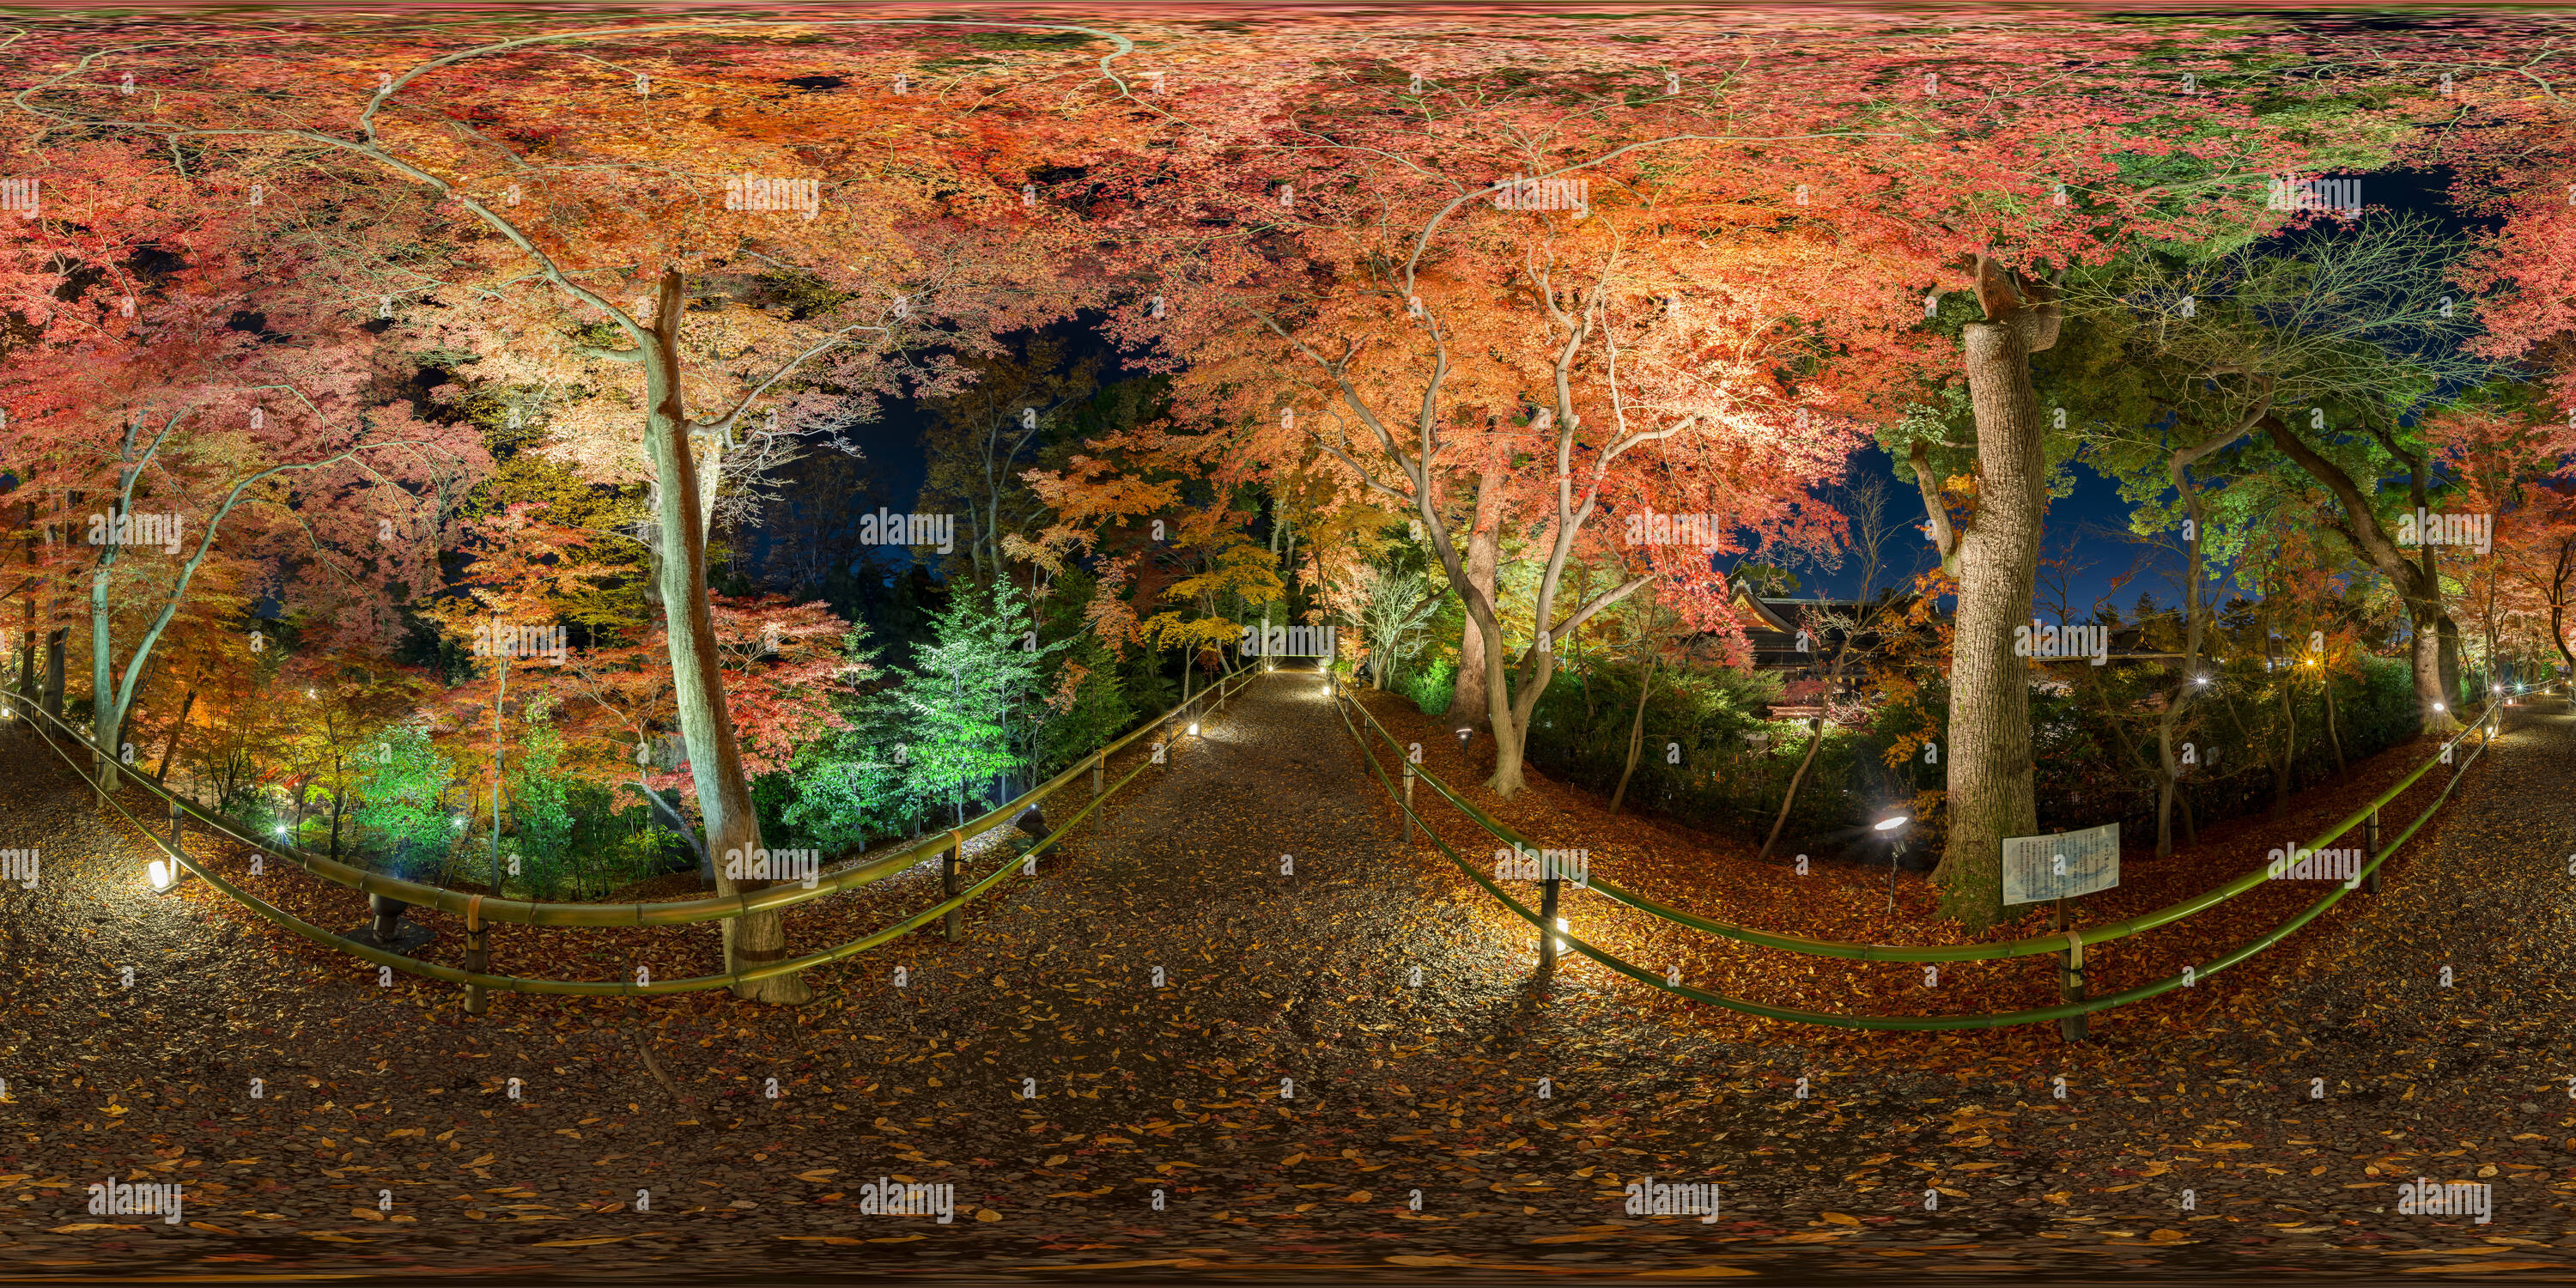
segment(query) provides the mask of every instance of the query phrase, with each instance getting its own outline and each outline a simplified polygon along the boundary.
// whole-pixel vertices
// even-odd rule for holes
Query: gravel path
[[[2065,1049],[2035,1033],[1892,1036],[1832,1066],[1584,964],[1535,989],[1535,950],[1428,849],[1397,847],[1390,813],[1311,675],[1260,680],[1026,881],[971,911],[964,943],[921,934],[813,976],[817,1001],[789,1011],[714,996],[604,1001],[508,996],[468,1018],[448,987],[360,971],[191,884],[160,898],[142,888],[143,843],[24,733],[0,734],[0,848],[39,848],[41,880],[1,896],[0,970],[13,982],[0,1013],[0,1266],[15,1274],[457,1274],[651,1281],[854,1274],[1356,1278],[1662,1274],[1876,1277],[1903,1270],[2061,1278],[2468,1270],[2558,1278],[2575,1271],[2568,998],[2576,716],[2523,712],[2465,781],[2453,810],[2410,844],[2380,896],[2356,896],[2304,931],[2219,1023]],[[2394,1182],[2418,1175],[2493,1184],[2493,1223],[2396,1213]],[[84,1186],[108,1177],[183,1183],[183,1221],[87,1213]],[[1623,1185],[1646,1178],[1723,1183],[1721,1218],[1626,1216]],[[954,1220],[860,1214],[861,1184],[879,1177],[954,1185]]]

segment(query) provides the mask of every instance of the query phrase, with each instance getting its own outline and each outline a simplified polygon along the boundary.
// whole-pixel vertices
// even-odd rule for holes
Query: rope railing
[[[1105,760],[1156,729],[1171,726],[1198,703],[1230,691],[1253,672],[1245,667],[1222,676],[1217,687],[1203,691],[1010,801],[951,829],[941,829],[886,856],[822,875],[813,889],[787,885],[743,894],[664,903],[608,904],[512,900],[458,891],[375,872],[242,833],[226,819],[172,793],[146,776],[130,775],[134,782],[199,824],[238,843],[269,853],[321,878],[358,891],[461,916],[475,911],[483,921],[561,927],[641,926],[687,924],[780,910],[870,884],[939,856],[957,843],[1009,824],[1028,808],[1043,801],[1087,770],[1105,769]],[[91,735],[36,707],[32,710],[99,755]]]
[[[1550,918],[1515,901],[1433,831],[1391,781],[1366,738],[1342,710],[1342,720],[1384,790],[1413,827],[1419,827],[1452,862],[1507,909],[1539,929],[1543,948],[1552,939],[1620,974],[1678,996],[1765,1018],[1832,1027],[1888,1031],[1982,1029],[2076,1018],[2187,987],[2270,948],[2343,899],[2354,887],[2340,886],[2268,932],[2181,973],[2120,992],[2012,1012],[1950,1016],[1856,1016],[1775,1006],[1675,983],[1547,924]],[[1821,941],[1774,934],[1678,912],[1588,875],[1584,887],[1674,923],[1766,947],[1858,960],[1923,962],[1989,959],[2067,950],[2067,934],[1993,944],[1928,948]],[[2246,877],[2159,911],[2081,931],[2084,946],[2168,924],[2256,887],[2269,877],[2269,864]],[[2471,733],[2493,724],[2499,732],[2506,694],[2495,694],[2478,717],[2389,790],[2305,848],[2319,849],[2363,822],[2416,783]],[[2356,880],[2369,877],[2445,803],[2492,737],[2492,732],[2457,768],[2435,799],[2392,840],[2369,856]],[[1483,829],[1521,851],[1537,850],[1525,838],[1466,801],[1418,764],[1406,768]],[[1351,703],[1402,764],[1405,749],[1354,696]]]
[[[315,926],[227,881],[147,826],[49,737],[47,747],[178,866],[262,918],[322,946],[414,975],[493,991],[588,996],[629,996],[683,993],[735,986],[802,971],[849,957],[922,928],[980,898],[1015,872],[1027,874],[1035,857],[1059,841],[1154,762],[1141,762],[1101,791],[1054,830],[964,890],[924,910],[871,934],[816,952],[727,973],[651,982],[569,981],[509,976],[446,966],[394,953]],[[1080,761],[1070,771],[976,821],[987,826],[943,832],[934,843],[905,851],[911,866],[962,844],[962,838],[999,825],[987,821],[1010,816],[1063,785],[1084,768],[1100,769],[1107,758],[1159,727],[1168,727],[1211,694],[1219,701],[1248,683],[1258,670],[1247,666],[1223,675],[1217,684]],[[587,908],[593,905],[533,904],[465,895],[403,881],[396,885],[456,897],[457,907],[449,909],[431,899],[405,901],[458,912],[470,921],[497,919],[496,904],[537,911]],[[251,840],[137,775],[136,781],[228,837],[259,850],[295,860],[301,853]],[[738,916],[760,908],[748,907],[707,916],[635,921],[550,920],[524,923],[563,926],[673,924]],[[38,708],[40,714],[95,752],[91,738]],[[844,880],[841,885],[796,893],[809,898],[862,884]],[[326,860],[316,862],[365,878],[375,875]],[[856,872],[887,868],[895,858],[861,866]],[[738,900],[697,901],[697,905],[735,905]],[[330,877],[330,871],[317,867],[314,874]],[[342,881],[353,888],[367,890],[364,884]]]

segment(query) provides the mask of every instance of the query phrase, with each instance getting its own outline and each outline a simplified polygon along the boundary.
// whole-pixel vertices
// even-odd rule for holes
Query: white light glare
[[[167,890],[171,884],[171,876],[168,868],[163,861],[154,860],[149,863],[147,871],[148,880],[156,892]]]
[[[1198,736],[1200,729],[1198,722],[1193,722],[1188,725],[1187,730],[1188,735],[1193,736]]]
[[[1875,830],[1883,832],[1892,830],[1905,824],[1910,821],[1910,816],[1899,815],[1881,821],[1875,824]]]

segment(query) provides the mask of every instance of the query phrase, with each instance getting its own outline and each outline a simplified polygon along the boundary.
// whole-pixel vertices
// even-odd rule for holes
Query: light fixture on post
[[[1200,727],[1197,721],[1193,721],[1188,724],[1186,731],[1189,736],[1198,736],[1200,733]]]
[[[1872,824],[1872,830],[1889,843],[1890,878],[1887,910],[1892,916],[1899,856],[1905,852],[1903,830],[1911,820],[1909,815],[1899,813],[1884,818]]]
[[[176,886],[172,868],[174,866],[162,860],[151,860],[147,866],[147,878],[154,893],[165,893]]]

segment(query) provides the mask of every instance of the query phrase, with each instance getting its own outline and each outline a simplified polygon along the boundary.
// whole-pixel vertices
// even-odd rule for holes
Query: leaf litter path
[[[922,1273],[1030,1277],[1856,1277],[1900,1269],[1988,1277],[2569,1272],[2567,1108],[2569,786],[2576,718],[2524,710],[2373,901],[2358,895],[2303,932],[2296,955],[2095,1021],[2098,1042],[2070,1049],[2042,1030],[1956,1035],[1829,1035],[1674,1003],[1581,962],[1533,992],[1534,943],[1426,848],[1395,845],[1393,817],[1311,675],[1260,680],[1041,871],[970,914],[963,944],[922,934],[814,976],[815,1003],[779,1010],[714,995],[619,1001],[500,996],[486,1018],[461,1016],[452,989],[375,973],[271,929],[191,883],[169,899],[139,893],[143,843],[21,735],[0,750],[0,841],[43,849],[39,887],[7,894],[0,1056],[0,1275],[505,1273],[517,1278],[672,1279]],[[1652,876],[1628,829],[1577,794],[1542,783],[1511,809],[1605,841],[1594,862]],[[2469,1179],[2494,1168],[2494,1223],[2395,1214],[2397,1178]],[[109,1176],[182,1182],[184,1222],[86,1214],[84,1185]],[[955,1186],[956,1221],[858,1215],[859,1185],[880,1175]],[[1722,1218],[1625,1216],[1622,1183],[1645,1178],[1723,1183]],[[1728,916],[1735,891],[1712,887],[1675,901]],[[790,920],[798,945],[819,943],[823,912]],[[1433,746],[1435,770],[1462,780],[1451,744]],[[1829,1009],[1893,1007],[1877,994]]]

